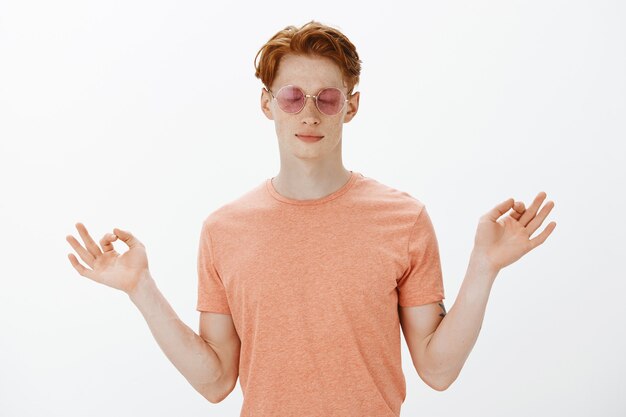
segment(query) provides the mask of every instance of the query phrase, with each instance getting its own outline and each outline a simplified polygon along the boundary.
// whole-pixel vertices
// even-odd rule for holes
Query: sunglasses
[[[317,109],[322,113],[330,116],[335,115],[342,111],[345,105],[348,100],[342,91],[337,88],[331,87],[322,89],[315,95],[305,94],[301,88],[293,85],[286,85],[279,89],[275,96],[272,91],[268,89],[273,98],[277,100],[278,106],[287,113],[295,114],[300,112],[304,108],[307,98],[312,97],[315,101]]]

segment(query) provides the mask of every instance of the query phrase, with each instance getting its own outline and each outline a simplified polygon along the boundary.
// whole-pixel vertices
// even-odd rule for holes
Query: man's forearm
[[[135,290],[128,296],[142,313],[154,337],[164,353],[172,363],[198,392],[211,401],[217,394],[215,384],[220,375],[221,368],[218,356],[210,345],[184,323],[180,319],[159,290],[151,276],[147,275],[146,279],[142,280]]]
[[[425,357],[428,362],[427,368],[433,370],[433,375],[437,375],[437,381],[432,381],[444,389],[451,385],[458,376],[476,341],[482,325],[487,303],[492,286],[498,272],[483,263],[472,253],[466,274],[457,297],[453,306],[443,319],[431,337],[426,349]]]

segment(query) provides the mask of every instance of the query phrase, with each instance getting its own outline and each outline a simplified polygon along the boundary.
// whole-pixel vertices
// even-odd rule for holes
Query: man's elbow
[[[427,384],[433,389],[441,392],[447,390],[451,384],[430,383]]]
[[[227,390],[223,390],[215,392],[215,391],[208,393],[205,395],[203,395],[209,402],[213,404],[217,404],[223,401],[232,391],[232,389],[225,389]]]
[[[213,404],[217,404],[224,400],[228,395],[230,393],[220,393],[210,392],[206,392],[202,394],[204,398],[206,398],[209,402]]]
[[[456,380],[458,378],[458,374],[450,378],[430,378],[427,383],[430,387],[437,391],[444,391],[448,389]]]
[[[213,383],[203,385],[201,388],[197,389],[202,395],[205,398],[211,403],[215,404],[219,403],[225,399],[233,390],[236,384],[236,379],[234,383],[230,381],[225,381],[222,377]]]
[[[216,404],[222,401],[230,395],[233,391],[236,385],[238,379],[238,375],[234,378],[235,379],[231,378],[225,383],[221,385],[221,388],[213,398],[212,403]]]
[[[452,378],[446,377],[443,375],[438,374],[438,375],[433,374],[429,375],[425,375],[419,374],[422,379],[428,386],[437,391],[444,391],[448,389],[456,379],[456,377]]]
[[[212,396],[208,396],[204,397],[207,398],[208,401],[213,404],[217,404],[224,400],[228,395],[227,393],[226,395],[218,396],[219,397]]]

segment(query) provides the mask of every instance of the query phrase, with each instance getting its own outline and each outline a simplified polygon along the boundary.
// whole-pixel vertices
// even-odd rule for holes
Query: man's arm
[[[227,374],[223,372],[217,350],[212,348],[210,344],[181,321],[175,312],[159,290],[151,276],[147,275],[146,279],[141,280],[134,291],[128,294],[132,302],[138,307],[145,319],[154,337],[164,353],[172,363],[195,389],[212,403],[219,403],[230,391],[230,377],[221,377]]]
[[[413,361],[420,375],[425,374],[429,384],[439,390],[446,390],[458,376],[476,341],[481,328],[487,303],[493,283],[499,271],[517,260],[543,243],[556,227],[556,222],[550,222],[541,233],[531,239],[532,234],[537,230],[554,206],[554,202],[550,201],[538,211],[547,194],[540,191],[527,211],[524,203],[510,198],[497,205],[480,217],[468,268],[457,299],[451,311],[437,324],[438,319],[432,315],[433,305],[425,306],[426,310],[418,310],[414,308],[401,308],[400,314],[404,316],[403,331],[407,337]],[[430,327],[436,328],[431,334],[425,331]],[[420,326],[410,324],[426,322]]]
[[[400,307],[400,318],[404,335],[416,369],[421,378],[430,386],[439,391],[447,389],[457,378],[476,341],[481,328],[488,299],[492,285],[498,272],[476,258],[472,256],[463,282],[456,300],[450,311],[446,313],[443,301],[426,306],[410,307]]]
[[[73,254],[67,254],[71,264],[79,274],[101,284],[123,291],[139,309],[146,320],[152,333],[162,350],[174,365],[200,394],[213,403],[219,402],[231,392],[237,381],[240,341],[230,315],[214,313],[202,313],[200,321],[200,337],[180,320],[158,289],[149,272],[146,249],[142,242],[129,232],[115,227],[113,233],[106,233],[100,241],[100,248],[95,242],[83,224],[76,222],[76,227],[86,246],[81,245],[72,235],[67,235],[66,240],[75,250],[88,267],[83,266]],[[129,250],[121,255],[114,250],[113,243],[118,237],[128,245]]]

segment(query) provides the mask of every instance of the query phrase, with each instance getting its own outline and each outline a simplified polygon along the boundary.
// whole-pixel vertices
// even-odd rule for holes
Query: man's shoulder
[[[266,180],[264,180],[252,188],[235,198],[218,204],[216,208],[205,217],[203,223],[208,225],[213,226],[219,223],[223,224],[225,222],[238,219],[244,219],[254,215],[261,210],[267,205],[266,187]]]
[[[361,183],[362,194],[371,197],[372,201],[376,202],[385,206],[389,206],[406,208],[418,212],[423,208],[425,204],[413,194],[396,187],[369,177],[363,176]]]

